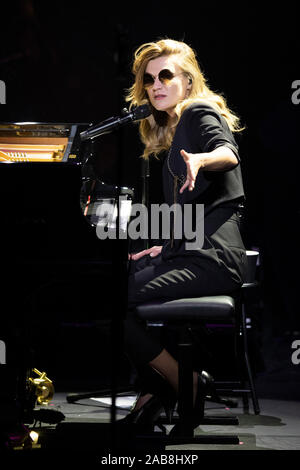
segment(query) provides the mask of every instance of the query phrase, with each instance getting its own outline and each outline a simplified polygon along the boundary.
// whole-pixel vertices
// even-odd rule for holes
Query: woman
[[[243,283],[246,269],[246,255],[239,229],[239,211],[244,195],[238,150],[232,132],[240,131],[239,120],[228,108],[224,99],[210,90],[198,65],[194,51],[183,42],[166,39],[143,45],[136,50],[133,67],[134,81],[126,99],[134,106],[149,103],[153,114],[140,122],[140,137],[145,146],[143,158],[165,154],[162,173],[165,202],[170,206],[175,202],[183,211],[187,205],[204,205],[204,243],[198,246],[194,241],[191,246],[185,236],[174,238],[174,227],[171,231],[170,240],[166,240],[162,246],[155,246],[130,256],[132,266],[129,277],[129,310],[125,325],[125,350],[141,375],[147,377],[150,369],[153,376],[164,379],[144,382],[144,388],[136,402],[134,408],[125,420],[140,423],[151,421],[159,407],[159,398],[165,405],[171,403],[178,390],[178,363],[165,347],[151,337],[145,327],[136,317],[134,311],[136,305],[154,299],[170,299],[231,293]],[[200,374],[194,370],[194,387],[195,427],[201,421],[204,411],[204,398],[211,379],[208,374]],[[194,223],[197,228],[197,216],[193,213]]]

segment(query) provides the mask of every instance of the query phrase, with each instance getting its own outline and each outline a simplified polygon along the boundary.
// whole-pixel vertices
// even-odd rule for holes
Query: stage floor
[[[206,402],[205,416],[238,416],[239,425],[201,425],[195,431],[195,435],[204,436],[213,434],[222,435],[238,435],[239,444],[235,445],[229,444],[184,444],[168,445],[164,448],[169,451],[176,450],[232,450],[239,451],[294,450],[300,451],[300,402],[275,399],[259,399],[261,411],[259,415],[253,414],[251,405],[249,414],[244,413],[241,400],[238,399],[238,407],[230,409],[216,403]],[[110,398],[95,398],[83,399],[74,403],[68,403],[66,399],[67,393],[60,392],[54,395],[53,400],[48,408],[58,410],[64,414],[63,425],[74,424],[81,424],[92,425],[98,423],[110,423]],[[125,416],[134,400],[134,396],[124,396],[117,400],[117,420]],[[165,426],[167,433],[173,426]],[[42,423],[42,428],[46,427]]]
[[[241,397],[232,397],[237,401],[238,407],[226,408],[222,405],[206,401],[205,416],[228,417],[238,417],[238,424],[225,425],[215,424],[201,424],[195,431],[195,436],[223,436],[234,435],[238,438],[236,444],[200,443],[179,443],[170,445],[164,442],[164,435],[159,427],[155,427],[155,443],[148,436],[138,443],[127,428],[119,428],[116,443],[121,446],[120,457],[128,453],[135,456],[142,452],[141,462],[150,453],[155,456],[168,454],[171,459],[178,453],[180,458],[184,455],[196,455],[198,459],[210,458],[223,466],[223,456],[226,455],[226,464],[240,457],[243,462],[254,456],[261,464],[261,457],[267,457],[268,466],[275,461],[286,467],[291,459],[299,458],[300,449],[300,367],[291,363],[290,356],[290,338],[273,341],[271,347],[265,353],[266,370],[256,375],[255,382],[261,413],[255,416],[249,397],[250,408],[249,413],[244,413]],[[111,449],[110,399],[97,398],[85,398],[73,403],[68,403],[67,395],[74,392],[89,393],[102,387],[94,378],[91,382],[82,380],[78,381],[67,380],[63,383],[55,383],[56,392],[50,404],[42,409],[61,411],[65,419],[58,424],[36,423],[29,426],[39,433],[39,442],[32,452],[27,453],[28,460],[38,462],[43,457],[56,464],[58,451],[60,462],[63,454],[67,463],[74,462],[82,464],[78,468],[99,468],[99,464],[109,464],[108,459],[114,457],[115,451]],[[136,396],[123,394],[122,399],[117,401],[117,420],[123,419],[129,410]],[[16,453],[23,463],[25,453],[21,451]],[[167,425],[165,428],[167,435],[173,426]],[[87,456],[91,465],[87,465]],[[140,463],[136,458],[136,464]]]

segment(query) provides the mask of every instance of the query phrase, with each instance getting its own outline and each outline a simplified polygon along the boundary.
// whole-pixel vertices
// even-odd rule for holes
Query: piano
[[[105,183],[99,179],[90,163],[92,155],[90,144],[81,142],[80,133],[87,128],[88,124],[80,123],[0,123],[0,176],[1,239],[4,247],[8,242],[13,248],[8,255],[10,259],[34,262],[49,261],[76,260],[92,262],[110,257],[110,240],[99,240],[96,235],[97,217],[97,210],[103,202],[115,201],[116,206],[120,195],[130,201],[134,195],[133,189]]]
[[[111,200],[117,205],[120,195],[130,201],[134,198],[134,189],[104,183],[93,170],[91,148],[89,144],[81,142],[80,133],[89,125],[84,123],[0,123],[0,203],[1,223],[0,238],[2,250],[1,276],[3,315],[0,340],[7,345],[6,356],[8,364],[13,365],[19,370],[26,371],[29,365],[39,368],[48,367],[43,362],[45,351],[34,336],[42,334],[47,344],[55,346],[53,334],[59,315],[61,321],[79,322],[111,318],[113,311],[123,315],[126,309],[128,240],[102,240],[97,237],[97,209],[104,201]],[[31,360],[30,347],[37,349],[38,357],[42,350],[41,362]],[[47,375],[51,376],[51,366]]]
[[[58,162],[74,160],[78,161],[80,157],[79,152],[78,129],[83,125],[73,124],[68,125],[64,124],[28,123],[0,124],[0,161],[5,162]]]

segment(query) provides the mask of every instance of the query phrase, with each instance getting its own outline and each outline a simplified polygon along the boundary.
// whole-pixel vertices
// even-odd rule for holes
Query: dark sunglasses
[[[175,77],[184,73],[184,72],[175,75],[174,73],[167,69],[162,69],[157,76],[153,76],[149,73],[145,73],[143,79],[143,84],[144,88],[150,88],[155,82],[156,77],[158,77],[159,81],[164,85],[168,85],[174,77]]]

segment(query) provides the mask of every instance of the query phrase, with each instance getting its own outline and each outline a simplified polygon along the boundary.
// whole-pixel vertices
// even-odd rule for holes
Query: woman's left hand
[[[197,154],[189,153],[182,149],[180,153],[184,160],[186,164],[187,170],[187,175],[186,180],[183,186],[181,187],[180,192],[181,194],[187,187],[191,192],[194,188],[196,179],[199,169],[204,167],[205,159],[205,154],[200,154],[202,153]]]
[[[142,251],[138,253],[133,254],[129,254],[128,259],[132,259],[132,260],[136,261],[142,257],[146,255],[150,255],[150,257],[154,257],[158,256],[161,252],[162,250],[162,246],[154,246],[150,248]]]

